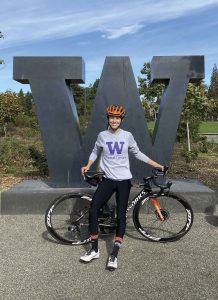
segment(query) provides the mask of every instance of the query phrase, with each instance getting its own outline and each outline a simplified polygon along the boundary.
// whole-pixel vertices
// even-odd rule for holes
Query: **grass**
[[[153,130],[155,125],[155,122],[153,121],[149,121],[148,123],[147,121],[148,128],[149,130]]]
[[[213,133],[218,134],[218,120],[217,122],[215,121],[204,121],[206,122],[201,122],[199,129],[199,133],[203,134],[208,133]],[[148,124],[148,128],[151,130],[155,129],[154,128],[155,122],[153,121],[149,121]]]
[[[210,121],[205,121],[207,122],[203,122],[200,124],[199,133],[214,133],[218,134],[218,122],[212,121],[214,122]]]

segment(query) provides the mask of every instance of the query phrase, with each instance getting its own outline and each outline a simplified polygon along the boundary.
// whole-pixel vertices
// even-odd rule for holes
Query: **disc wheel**
[[[152,196],[148,199],[143,199],[138,202],[134,208],[133,215],[133,221],[136,228],[142,236],[150,240],[157,242],[164,242],[173,241],[178,239],[185,235],[190,229],[193,223],[193,217],[194,219],[193,211],[191,207],[187,201],[182,197],[172,193],[164,196],[160,196],[156,198],[159,204],[159,210],[152,202]]]
[[[48,231],[52,236],[54,238],[58,241],[65,244],[69,244],[76,245],[88,243],[90,241],[89,222],[89,210],[92,197],[91,195],[73,194],[66,194],[59,197],[52,202],[48,208],[45,215],[45,224]]]

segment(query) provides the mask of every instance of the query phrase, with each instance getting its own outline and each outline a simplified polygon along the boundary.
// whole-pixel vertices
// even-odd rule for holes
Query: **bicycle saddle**
[[[97,186],[102,180],[102,176],[106,173],[102,172],[88,171],[83,174],[84,178],[85,181],[89,184],[93,186]]]

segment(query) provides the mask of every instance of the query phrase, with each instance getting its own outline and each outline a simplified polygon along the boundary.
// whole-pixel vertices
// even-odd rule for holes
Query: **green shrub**
[[[39,131],[39,127],[37,119],[35,116],[31,116],[23,115],[19,114],[21,115],[18,115],[14,121],[15,125],[19,127],[29,127],[38,131]]]
[[[34,146],[31,146],[28,148],[30,156],[33,162],[33,166],[37,168],[39,171],[40,175],[45,175],[47,176],[49,174],[47,162],[46,156],[44,152],[40,151]]]
[[[214,142],[207,142],[208,152],[210,154],[218,154],[218,144]]]
[[[191,142],[196,142],[199,140],[199,136],[198,132],[199,130],[200,120],[196,118],[194,119],[193,119],[189,122],[189,126],[190,136]],[[187,125],[185,120],[181,119],[179,125],[177,133],[177,141],[181,142],[182,141],[187,140]]]
[[[1,138],[0,149],[0,160],[1,168],[2,166],[7,173],[12,166],[19,167],[17,168],[22,167],[28,166],[30,162],[28,154],[28,149],[18,140],[14,138],[11,137]]]
[[[188,149],[186,145],[184,146],[183,146],[181,150],[180,155],[185,159],[186,163],[191,163],[191,161],[196,160],[198,156],[198,149],[196,148],[194,148],[190,151],[188,151]]]
[[[206,137],[200,137],[198,143],[198,147],[199,151],[203,153],[207,153],[208,151],[208,142],[206,141]]]

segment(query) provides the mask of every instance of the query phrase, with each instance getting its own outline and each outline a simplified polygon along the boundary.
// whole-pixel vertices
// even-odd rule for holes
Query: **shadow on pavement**
[[[90,243],[79,245],[65,244],[55,240],[56,239],[53,239],[47,231],[44,231],[41,236],[42,236],[43,239],[51,243],[61,245],[73,247],[78,246],[82,246],[84,250],[83,251],[82,253],[81,251],[81,255],[88,251],[90,247]]]
[[[206,222],[210,224],[211,225],[218,227],[218,216],[214,216],[212,215],[210,216],[206,216],[205,218]]]
[[[57,241],[51,237],[47,231],[44,231],[41,236],[42,236],[43,239],[49,242],[56,244],[60,244],[61,243]]]

